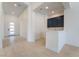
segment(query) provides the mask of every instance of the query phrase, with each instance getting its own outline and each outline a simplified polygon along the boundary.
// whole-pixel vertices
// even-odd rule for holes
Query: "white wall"
[[[50,31],[46,32],[46,48],[47,48],[53,51],[57,52],[58,50],[58,42],[59,44],[58,39],[58,32],[56,31]]]
[[[4,37],[4,16],[2,8],[2,3],[0,1],[0,48],[2,48],[2,40]]]
[[[20,36],[24,38],[27,38],[27,31],[28,19],[28,12],[27,8],[26,8],[23,13],[19,16],[20,26]]]
[[[11,15],[6,14],[5,17],[5,25],[4,29],[5,27],[4,33],[5,31],[5,36],[8,36],[9,32],[8,31],[9,24],[10,22],[14,22],[15,24],[15,35],[19,35],[20,32],[19,27],[19,21],[18,17]]]
[[[46,15],[42,15],[38,13],[33,12],[32,17],[32,29],[35,34],[36,35],[34,35],[36,40],[39,39],[40,39],[41,35],[45,36],[46,27],[45,24],[46,18],[45,20]]]
[[[27,33],[26,35],[28,36],[26,36],[28,41],[31,42],[35,42],[36,39],[39,39],[40,35],[40,33],[46,31],[44,30],[45,28],[44,23],[45,19],[44,15],[39,14],[34,12],[34,10],[32,10],[36,7],[35,6],[29,5],[27,9],[28,12],[28,16],[26,15],[25,14],[26,18],[24,19],[27,19],[26,23],[28,23],[24,26],[26,27],[27,25],[27,31],[26,29]],[[25,9],[25,11],[26,11],[26,10]],[[25,31],[24,30],[24,32],[25,32]]]
[[[27,9],[28,9],[28,19],[27,32],[27,41],[32,42],[36,41],[34,39],[34,35],[33,37],[34,33],[33,35],[32,24],[32,8],[30,4]]]
[[[67,44],[73,45],[79,47],[79,3],[77,2],[72,2],[71,4],[71,8],[66,9],[64,12],[65,18],[64,16],[65,22],[64,20],[65,24],[65,28],[66,36]]]
[[[51,50],[56,52],[60,52],[66,42],[65,41],[65,32],[63,31],[47,31],[46,34],[46,48],[50,49]]]
[[[66,43],[66,35],[65,31],[58,31],[58,52],[60,52]]]

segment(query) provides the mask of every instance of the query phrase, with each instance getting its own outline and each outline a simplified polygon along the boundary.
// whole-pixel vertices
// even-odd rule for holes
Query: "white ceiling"
[[[44,3],[38,7],[33,11],[38,12],[40,12],[38,13],[45,14],[52,15],[52,11],[54,11],[54,13],[64,12],[64,6],[62,2],[46,2]],[[46,6],[48,6],[48,9],[45,9]]]
[[[3,2],[2,7],[3,5],[3,10],[5,14],[13,15],[18,16],[23,12],[26,7],[27,9],[27,5],[25,4],[23,3],[25,2]],[[15,3],[17,6],[14,6]]]
[[[69,7],[69,3],[65,3],[65,2],[44,2],[42,3],[42,2],[27,2],[27,3],[24,3],[24,2],[3,2],[3,10],[5,14],[9,14],[9,15],[15,15],[15,16],[19,16],[24,11],[25,8],[27,8],[27,3],[34,5],[36,7],[36,5],[39,5],[37,8],[34,9],[35,12],[38,12],[42,14],[48,14],[49,16],[52,15],[52,11],[54,11],[54,15],[55,13],[63,12],[64,13],[64,9],[68,8]],[[17,4],[17,7],[14,6],[14,4]],[[45,9],[46,6],[48,6],[48,9]],[[40,5],[39,5],[40,4]]]

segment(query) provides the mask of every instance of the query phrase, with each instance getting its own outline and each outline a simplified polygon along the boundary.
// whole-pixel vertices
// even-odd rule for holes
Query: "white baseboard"
[[[79,47],[79,44],[75,43],[67,42],[66,44],[77,47]]]

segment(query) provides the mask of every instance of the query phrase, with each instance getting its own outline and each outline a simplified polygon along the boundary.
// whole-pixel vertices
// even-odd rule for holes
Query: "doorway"
[[[15,34],[15,23],[14,22],[10,22],[9,25],[8,32],[8,36],[14,36]]]

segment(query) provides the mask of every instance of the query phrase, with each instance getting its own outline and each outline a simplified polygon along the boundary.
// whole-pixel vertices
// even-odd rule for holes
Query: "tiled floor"
[[[54,57],[58,56],[56,57],[60,56],[64,57],[64,56],[68,57],[73,56],[79,56],[79,48],[67,45],[64,46],[64,47],[58,55],[56,52],[54,52],[49,50],[44,47],[44,40],[41,39],[35,43],[30,43],[25,40],[25,39],[18,37],[14,38],[11,38],[11,41],[9,38],[5,38],[3,41],[3,48],[0,48],[0,56],[9,57]]]

